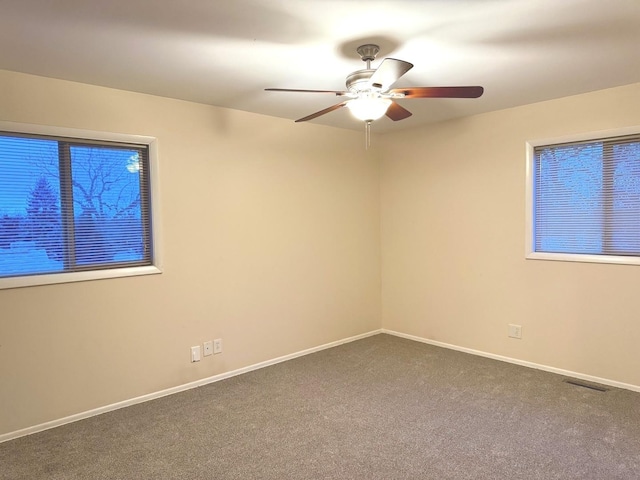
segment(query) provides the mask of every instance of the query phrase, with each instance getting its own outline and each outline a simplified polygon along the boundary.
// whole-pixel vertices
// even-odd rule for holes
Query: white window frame
[[[565,143],[595,140],[611,137],[640,134],[640,126],[627,127],[544,139],[526,141],[526,212],[525,251],[525,259],[558,261],[615,264],[640,265],[640,256],[626,256],[560,253],[538,252],[534,251],[534,171],[534,148],[540,146],[547,146]]]
[[[143,266],[60,273],[44,274],[0,278],[0,290],[14,288],[114,278],[156,274],[162,273],[161,229],[160,223],[159,174],[157,143],[156,137],[96,131],[63,127],[0,121],[0,131],[15,133],[52,136],[101,141],[147,145],[149,154],[151,210],[151,227],[153,254],[152,265]]]

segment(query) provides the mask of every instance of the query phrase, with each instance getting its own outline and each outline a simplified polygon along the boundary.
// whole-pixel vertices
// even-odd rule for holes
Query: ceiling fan
[[[346,76],[346,91],[272,88],[264,89],[268,91],[310,93],[329,93],[348,98],[339,103],[299,119],[295,122],[308,121],[346,106],[356,118],[366,123],[367,147],[369,143],[369,129],[371,122],[380,118],[385,115],[393,121],[398,121],[410,117],[412,113],[394,101],[400,99],[429,98],[479,98],[483,93],[484,89],[480,86],[420,87],[391,88],[396,81],[413,67],[412,63],[392,58],[385,58],[377,69],[372,69],[371,64],[380,50],[379,46],[374,44],[366,44],[355,49],[366,64],[366,69],[356,71]]]

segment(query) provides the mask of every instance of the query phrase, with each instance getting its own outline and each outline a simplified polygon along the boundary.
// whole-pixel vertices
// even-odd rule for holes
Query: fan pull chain
[[[367,120],[366,122],[365,120],[365,149],[369,149],[371,142],[371,120]]]

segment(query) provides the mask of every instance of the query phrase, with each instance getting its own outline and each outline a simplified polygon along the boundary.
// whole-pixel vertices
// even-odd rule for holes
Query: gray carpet
[[[561,376],[426,345],[386,335],[378,335],[192,390],[94,417],[79,422],[0,444],[0,479],[155,479],[435,479],[600,479],[640,479],[640,394],[615,388],[601,392],[565,383]]]

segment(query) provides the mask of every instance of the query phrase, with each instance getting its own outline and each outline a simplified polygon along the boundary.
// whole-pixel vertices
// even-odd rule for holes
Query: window
[[[143,274],[158,273],[152,218],[152,172],[153,139],[79,131],[63,131],[77,136],[55,135],[41,132],[53,129],[29,127],[9,130],[13,125],[0,125],[0,288]]]
[[[615,263],[627,263],[640,264],[640,134],[636,132],[614,136],[599,136],[595,138],[581,138],[576,140],[529,145],[528,174],[528,258]]]

